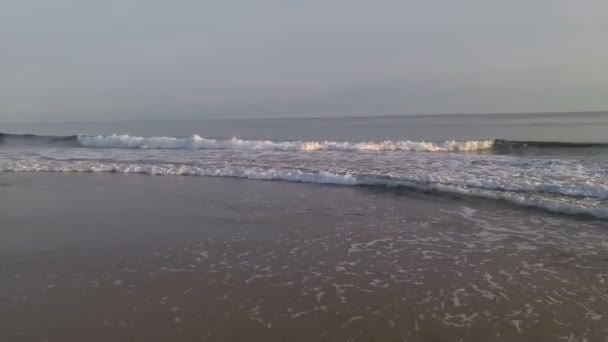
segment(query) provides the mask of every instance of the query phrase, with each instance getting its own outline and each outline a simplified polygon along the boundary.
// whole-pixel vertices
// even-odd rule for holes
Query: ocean
[[[608,341],[608,113],[547,114],[285,119],[225,119],[34,124],[0,124],[0,341],[443,341]]]
[[[592,113],[561,113],[502,115],[460,115],[392,117],[285,119],[224,119],[53,124],[22,124],[2,125],[0,140],[0,172],[110,172],[158,175],[211,176],[355,186],[396,187],[501,200],[559,213],[588,215],[608,219],[608,112]]]

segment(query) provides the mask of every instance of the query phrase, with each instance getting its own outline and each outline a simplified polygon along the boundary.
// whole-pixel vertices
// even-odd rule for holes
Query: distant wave
[[[397,178],[388,176],[347,173],[335,173],[324,171],[317,171],[260,167],[243,167],[239,166],[209,167],[194,165],[168,164],[127,163],[96,161],[77,161],[31,160],[24,159],[20,160],[0,160],[0,172],[110,172],[131,174],[199,176],[230,177],[263,180],[278,180],[282,181],[353,186],[358,185],[389,187],[403,187],[469,196],[503,200],[524,206],[539,208],[558,213],[587,215],[608,220],[608,209],[605,205],[606,192],[591,194],[600,198],[576,198],[559,196],[560,194],[581,195],[590,189],[576,189],[571,188],[560,191],[545,192],[542,188],[510,189],[508,187],[465,184],[455,181],[450,182],[446,179],[442,182],[417,179]],[[547,189],[555,186],[548,184]]]
[[[399,151],[456,152],[475,151],[491,149],[493,145],[493,140],[449,141],[428,142],[424,141],[399,141],[359,142],[315,141],[289,141],[251,140],[235,138],[227,139],[213,139],[205,138],[195,135],[186,138],[170,137],[145,137],[125,135],[88,135],[58,136],[43,136],[27,134],[20,135],[16,134],[6,134],[0,133],[0,144],[29,145],[63,145],[73,147],[106,148],[172,149],[226,149],[251,150],[302,151],[322,151],[326,150],[345,151]]]
[[[260,150],[301,151],[321,151],[326,150],[349,151],[421,151],[436,152],[459,151],[473,151],[490,149],[493,145],[493,140],[453,141],[430,142],[420,141],[400,141],[362,142],[309,141],[284,141],[231,139],[207,139],[196,135],[186,138],[164,137],[137,137],[126,135],[91,136],[79,135],[78,142],[85,147],[137,148],[154,149],[225,149]]]
[[[0,133],[0,145],[31,145],[42,146],[47,145],[73,147],[104,148],[174,149],[224,149],[249,150],[302,151],[360,151],[364,152],[403,151],[434,152],[469,152],[489,150],[505,151],[527,149],[596,148],[608,148],[608,143],[588,143],[549,141],[519,141],[498,139],[431,141],[412,141],[408,140],[396,141],[391,140],[363,142],[335,141],[289,141],[255,140],[234,138],[228,139],[215,139],[205,138],[195,135],[188,137],[146,137],[114,134],[108,135],[91,135],[47,136],[28,134],[12,134]]]

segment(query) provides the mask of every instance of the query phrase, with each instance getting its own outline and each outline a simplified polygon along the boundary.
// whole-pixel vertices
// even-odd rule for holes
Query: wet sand
[[[163,177],[105,174],[21,174],[0,173],[0,341],[521,341],[608,341],[608,222],[553,214],[494,201],[441,196],[400,190],[312,185],[216,178]]]

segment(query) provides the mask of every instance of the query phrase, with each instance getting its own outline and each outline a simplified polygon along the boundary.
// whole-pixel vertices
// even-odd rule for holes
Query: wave
[[[605,206],[606,201],[589,198],[575,199],[548,193],[524,193],[479,187],[463,186],[463,184],[422,181],[386,176],[349,173],[335,173],[324,171],[233,166],[217,167],[208,167],[192,165],[170,164],[151,164],[86,161],[69,161],[31,160],[24,159],[20,160],[0,160],[0,172],[107,172],[131,174],[195,176],[230,177],[270,181],[275,180],[283,181],[351,186],[364,185],[364,186],[403,187],[423,190],[508,201],[519,205],[538,208],[557,213],[572,214],[580,214],[608,220],[608,210]]]
[[[347,151],[420,151],[437,152],[460,151],[473,151],[490,149],[493,145],[493,140],[455,141],[427,142],[423,141],[400,141],[362,142],[309,141],[284,141],[231,139],[209,139],[194,135],[188,138],[162,137],[137,137],[126,135],[91,136],[79,135],[78,142],[85,147],[126,148],[159,149],[224,149],[257,150],[302,151],[322,151],[326,150]]]
[[[170,137],[145,137],[113,134],[107,135],[44,136],[27,134],[8,134],[0,133],[0,144],[27,145],[42,145],[46,144],[95,148],[129,148],[152,149],[227,149],[252,150],[303,151],[322,151],[326,150],[345,151],[426,151],[430,152],[471,151],[486,150],[492,148],[494,140],[448,141],[431,142],[421,141],[400,141],[362,142],[312,141],[289,141],[251,140],[235,138],[227,139],[213,139],[205,138],[195,135],[186,138]]]
[[[459,152],[487,150],[493,148],[494,140],[448,141],[431,142],[421,141],[399,141],[361,142],[313,141],[289,141],[251,140],[235,138],[227,139],[209,139],[195,135],[186,138],[170,137],[145,137],[113,134],[107,135],[42,136],[27,134],[6,134],[0,133],[0,144],[9,145],[59,145],[72,147],[107,148],[171,149],[225,149],[250,150],[301,151],[364,151],[368,152],[381,151],[409,151],[432,152]]]
[[[286,141],[258,140],[233,138],[229,139],[220,139],[204,138],[198,135],[193,135],[189,137],[146,137],[114,134],[108,135],[86,135],[50,136],[27,134],[14,134],[0,133],[0,145],[51,146],[100,148],[159,149],[224,149],[247,150],[302,151],[355,151],[368,152],[401,151],[436,152],[468,152],[492,150],[502,152],[513,150],[536,149],[608,148],[608,143],[594,142],[527,141],[496,139],[429,141],[412,141],[408,140],[398,141],[387,140],[383,141],[358,142],[340,141]]]
[[[172,149],[225,149],[250,150],[301,151],[391,151],[454,152],[475,151],[491,149],[493,145],[493,140],[449,141],[430,142],[422,141],[400,141],[362,142],[312,141],[289,141],[251,140],[235,138],[227,139],[213,139],[205,138],[195,135],[186,138],[170,137],[145,137],[113,134],[107,135],[42,136],[27,134],[21,135],[0,133],[0,144],[25,145],[60,145],[73,147],[106,148]]]

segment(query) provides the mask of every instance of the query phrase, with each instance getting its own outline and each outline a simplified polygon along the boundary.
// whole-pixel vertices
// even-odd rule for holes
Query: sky
[[[92,1],[0,0],[0,122],[187,118],[220,117],[288,117],[573,111],[608,110],[608,0],[509,0],[414,1],[402,0],[304,0],[202,0],[192,1],[120,0]]]

